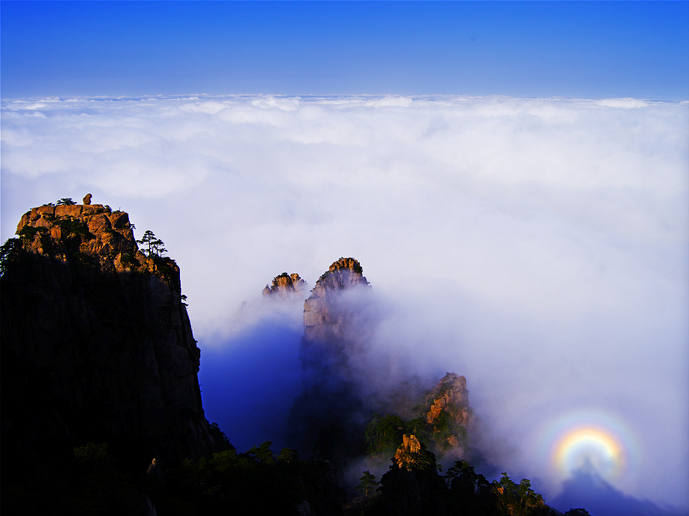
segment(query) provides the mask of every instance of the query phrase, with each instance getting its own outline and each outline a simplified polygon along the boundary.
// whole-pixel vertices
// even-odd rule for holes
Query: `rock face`
[[[465,377],[448,372],[433,388],[420,390],[417,383],[409,381],[399,385],[399,391],[394,393],[377,407],[380,412],[369,421],[366,432],[369,453],[374,456],[382,453],[383,458],[396,450],[395,459],[401,469],[404,465],[398,460],[418,451],[412,445],[416,443],[424,446],[440,460],[451,461],[466,457],[468,450],[468,432],[474,428],[473,418],[469,403]],[[402,446],[397,448],[401,440]]]
[[[295,402],[291,416],[291,430],[300,434],[298,440],[304,443],[315,443],[312,449],[303,450],[338,462],[349,456],[354,456],[364,449],[362,422],[366,420],[362,415],[365,405],[361,397],[351,365],[365,345],[370,327],[368,323],[365,298],[369,286],[359,262],[353,258],[340,258],[319,278],[304,305],[304,334],[301,347],[302,372],[305,379],[302,393]]]
[[[423,449],[421,443],[414,434],[403,434],[402,443],[395,453],[393,460],[399,469],[406,469],[407,471],[422,470],[430,470],[435,464],[433,456]]]
[[[262,292],[266,296],[286,297],[290,295],[304,291],[307,287],[306,282],[302,279],[298,273],[289,274],[283,271],[283,273],[275,277],[272,281],[271,285],[266,285]]]
[[[469,418],[468,399],[468,392],[466,386],[466,378],[463,376],[459,376],[454,373],[447,373],[439,382],[429,394],[426,401],[430,404],[429,409],[426,415],[427,423],[432,424],[437,423],[443,414],[447,414],[450,420],[458,424],[466,424]]]
[[[363,270],[359,262],[352,257],[339,259],[329,266],[329,270],[322,275],[317,282],[309,298],[305,301],[304,308],[305,343],[316,345],[320,343],[330,346],[346,346],[353,341],[361,339],[361,334],[366,330],[366,325],[359,324],[363,310],[360,303],[351,303],[345,294],[370,287],[369,283],[363,275]]]
[[[466,384],[466,378],[452,373],[447,373],[430,392],[426,398],[426,422],[432,426],[432,434],[436,450],[440,453],[452,449],[454,455],[462,455],[466,448],[467,428],[471,421],[471,415]]]
[[[176,281],[176,287],[179,291],[179,270],[172,259],[144,255],[138,248],[127,213],[120,211],[113,211],[106,205],[82,205],[74,204],[57,206],[47,205],[33,208],[22,216],[18,224],[16,233],[20,236],[23,249],[28,252],[60,260],[65,263],[75,259],[88,262],[103,272],[126,272],[149,273],[162,277],[167,281]]]
[[[396,451],[394,458],[397,465],[400,469],[404,467],[410,471],[414,462],[414,455],[419,453],[421,450],[421,444],[414,434],[409,434],[411,435],[404,434],[401,446]]]
[[[23,463],[43,463],[50,457],[61,461],[74,447],[88,442],[107,443],[122,459],[147,465],[156,456],[160,465],[206,454],[225,445],[221,433],[209,424],[204,415],[197,376],[200,355],[181,296],[179,269],[172,259],[145,255],[137,249],[128,214],[103,205],[37,206],[22,216],[17,229],[20,239],[8,241],[13,245],[3,264],[4,274],[0,279],[2,307],[2,370],[3,442],[12,444],[2,460],[8,468]]]

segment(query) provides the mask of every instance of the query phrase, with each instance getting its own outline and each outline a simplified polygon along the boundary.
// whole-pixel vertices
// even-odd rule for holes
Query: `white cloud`
[[[648,102],[640,99],[630,98],[611,98],[607,99],[602,99],[596,102],[600,106],[616,108],[628,109],[632,109],[643,108],[648,106]]]
[[[529,442],[554,414],[553,398],[564,408],[579,409],[578,403],[614,413],[638,431],[644,459],[637,471],[630,471],[615,484],[633,494],[689,506],[685,479],[689,457],[687,399],[689,273],[689,178],[689,105],[629,99],[588,100],[445,97],[357,97],[200,96],[108,99],[31,99],[3,103],[2,168],[2,237],[10,236],[19,217],[29,207],[70,195],[78,199],[89,190],[96,201],[127,210],[139,231],[153,229],[180,264],[195,331],[203,346],[237,327],[241,303],[258,295],[264,284],[281,271],[298,272],[312,284],[333,260],[342,255],[359,257],[374,288],[398,308],[380,334],[429,371],[443,366],[467,375],[476,408],[503,441]],[[547,483],[553,473],[527,449],[504,467]]]

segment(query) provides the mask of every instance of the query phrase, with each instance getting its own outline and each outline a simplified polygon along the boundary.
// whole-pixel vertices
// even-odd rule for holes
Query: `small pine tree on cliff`
[[[136,242],[142,246],[142,251],[146,256],[153,257],[160,257],[168,250],[164,248],[164,242],[156,237],[154,233],[150,230],[146,230],[144,234],[140,240]]]
[[[72,198],[61,198],[57,201],[57,205],[73,205],[77,204],[72,200]]]

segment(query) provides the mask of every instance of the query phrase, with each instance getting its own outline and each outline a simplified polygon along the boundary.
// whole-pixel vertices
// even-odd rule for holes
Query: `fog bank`
[[[633,99],[521,99],[497,97],[352,97],[192,96],[188,97],[23,99],[3,102],[2,155],[2,239],[10,237],[21,214],[33,205],[92,192],[95,201],[128,211],[139,235],[151,228],[179,263],[194,330],[202,348],[201,382],[210,418],[218,406],[232,402],[243,418],[262,411],[246,409],[249,395],[272,406],[273,396],[295,380],[289,366],[297,361],[291,350],[300,332],[298,306],[280,323],[267,323],[271,316],[241,306],[259,297],[261,288],[281,271],[298,272],[312,285],[332,261],[341,256],[358,257],[387,315],[374,336],[377,350],[393,349],[400,365],[430,375],[449,370],[466,375],[473,408],[488,428],[501,467],[513,476],[531,478],[536,488],[554,496],[571,473],[553,463],[549,429],[560,424],[599,424],[614,434],[627,454],[621,472],[605,481],[625,495],[689,507],[689,362],[687,309],[689,305],[689,104]],[[239,364],[260,366],[268,383],[259,375],[229,385],[248,371]],[[245,391],[210,395],[217,385],[245,386]]]

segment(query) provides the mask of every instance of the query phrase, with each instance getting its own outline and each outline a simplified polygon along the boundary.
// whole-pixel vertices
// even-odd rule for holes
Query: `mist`
[[[546,497],[557,496],[576,475],[553,466],[548,429],[562,421],[591,422],[616,428],[628,459],[618,475],[604,481],[623,496],[689,509],[689,324],[686,316],[689,303],[689,103],[630,99],[525,99],[498,97],[355,97],[197,96],[186,97],[17,99],[3,101],[2,158],[2,240],[12,235],[21,214],[35,205],[92,192],[93,201],[128,211],[138,237],[151,228],[180,265],[193,328],[202,350],[200,380],[208,418],[217,421],[233,443],[241,449],[272,439],[279,447],[290,405],[300,388],[298,351],[303,298],[278,309],[261,299],[261,288],[280,272],[299,272],[311,287],[332,261],[344,255],[359,258],[381,314],[361,365],[382,386],[412,374],[437,379],[448,370],[467,377],[471,405],[486,431],[478,444],[488,460],[515,478],[528,477]]]

